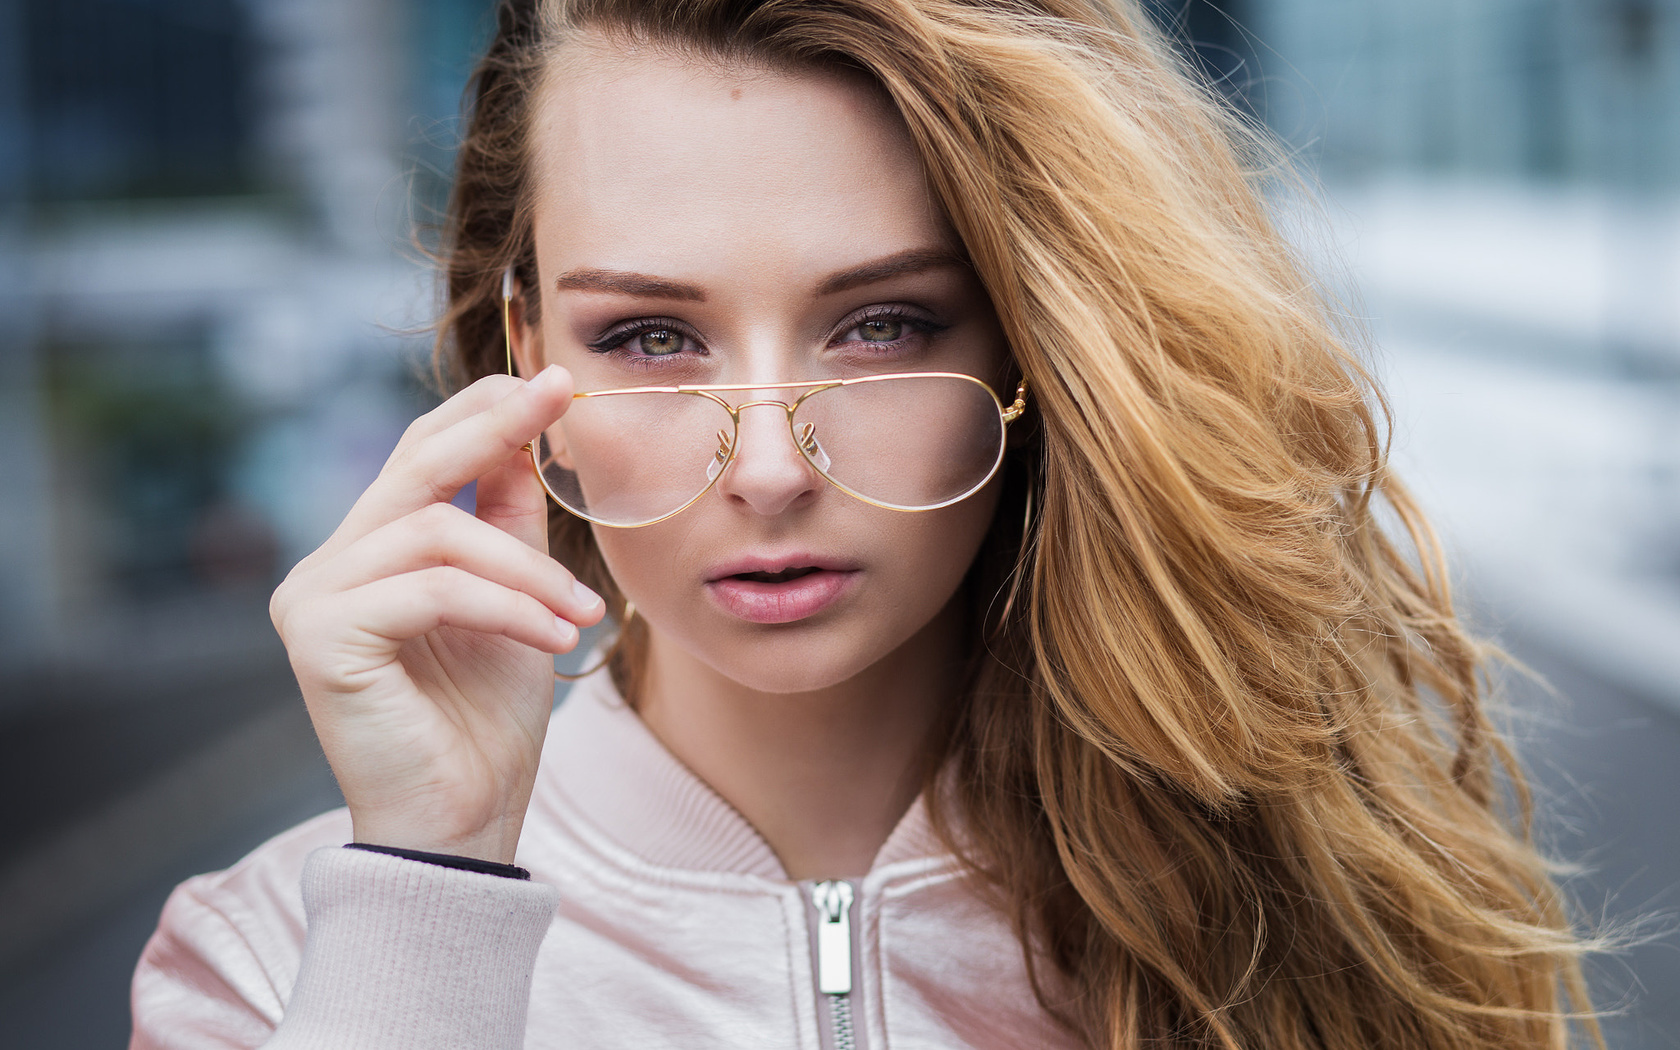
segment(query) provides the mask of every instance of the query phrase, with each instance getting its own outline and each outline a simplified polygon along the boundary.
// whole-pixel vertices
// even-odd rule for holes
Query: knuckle
[[[470,561],[468,549],[473,540],[471,533],[471,516],[448,504],[432,504],[440,509],[427,513],[421,532],[426,558],[441,565],[463,567]]]
[[[525,435],[523,429],[517,430],[505,430],[499,431],[498,436],[503,449],[510,457],[523,451],[532,439]]]
[[[438,604],[447,604],[451,596],[459,587],[454,575],[455,570],[447,566],[437,566],[420,571],[417,575],[417,581],[426,598]]]
[[[400,481],[416,481],[425,480],[430,472],[430,458],[427,453],[436,442],[438,434],[429,432],[421,436],[412,443],[397,449],[388,461],[381,477],[391,476]]]
[[[397,448],[401,449],[413,443],[430,431],[430,425],[438,409],[434,409],[423,414],[412,421],[405,428],[399,440]]]
[[[476,585],[477,581],[470,573],[450,565],[441,565],[424,571],[424,589],[428,599],[436,608],[444,613],[477,604],[479,589]]]
[[[520,622],[535,626],[540,625],[553,616],[540,601],[526,594],[515,592],[508,592],[508,615],[511,622]]]
[[[299,562],[276,587],[271,595],[268,609],[271,622],[283,639],[286,635],[289,623],[295,607],[299,599],[298,593],[302,585],[299,578],[305,573],[304,563]]]
[[[515,622],[521,618],[524,608],[522,600],[524,596],[518,592],[500,585],[493,585],[487,593],[487,604],[504,623]]]
[[[285,613],[284,625],[280,630],[282,640],[294,662],[302,658],[315,647],[312,643],[314,631],[319,629],[320,619],[319,615],[311,611],[307,603],[301,603],[291,606]]]
[[[449,504],[458,490],[438,478],[429,457],[420,454],[421,450],[417,449],[408,454],[400,467],[400,475],[406,483],[419,491],[427,504]]]
[[[461,511],[446,502],[430,502],[411,515],[411,523],[422,538],[433,545],[441,543],[454,535],[458,524],[457,517]]]

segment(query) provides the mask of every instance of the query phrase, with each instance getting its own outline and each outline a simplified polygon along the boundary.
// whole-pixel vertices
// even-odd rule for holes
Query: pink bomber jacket
[[[600,674],[579,683],[553,716],[518,855],[530,883],[341,847],[352,835],[347,811],[329,812],[271,840],[231,868],[186,881],[170,897],[133,978],[133,1050],[218,1050],[249,1047],[380,1050],[660,1047],[799,1050],[1074,1047],[1078,1043],[1043,1012],[1031,992],[1019,941],[932,835],[922,800],[912,806],[862,879],[813,883],[790,881],[767,843],[737,812],[670,754]]]

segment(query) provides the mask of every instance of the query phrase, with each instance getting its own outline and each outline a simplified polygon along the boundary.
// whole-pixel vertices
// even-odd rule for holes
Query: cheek
[[[685,586],[692,589],[699,570],[698,559],[686,553],[685,537],[687,532],[685,517],[691,511],[655,525],[631,529],[617,529],[594,525],[590,526],[598,548],[614,580],[626,597],[641,609],[652,610],[681,599],[681,589]]]
[[[999,497],[999,485],[994,482],[968,499],[951,507],[917,514],[894,515],[896,528],[882,528],[883,547],[890,548],[896,579],[885,582],[902,592],[899,601],[925,609],[928,617],[942,608],[966,575],[990,525]]]

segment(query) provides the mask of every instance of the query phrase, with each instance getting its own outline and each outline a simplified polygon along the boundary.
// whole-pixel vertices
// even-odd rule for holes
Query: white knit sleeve
[[[303,869],[302,890],[308,926],[298,977],[277,1032],[264,1046],[277,1050],[481,1048],[485,1050],[517,1050],[522,1047],[536,955],[556,909],[558,890],[545,884],[476,873],[361,850],[328,847],[311,853]]]

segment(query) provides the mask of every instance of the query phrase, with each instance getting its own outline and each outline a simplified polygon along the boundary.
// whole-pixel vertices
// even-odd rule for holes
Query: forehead
[[[568,46],[541,83],[531,142],[539,250],[546,273],[576,264],[634,267],[695,263],[834,269],[837,253],[866,259],[903,246],[953,245],[906,128],[886,98],[863,77],[831,71],[787,72],[717,62],[666,48],[631,45],[595,37]]]

